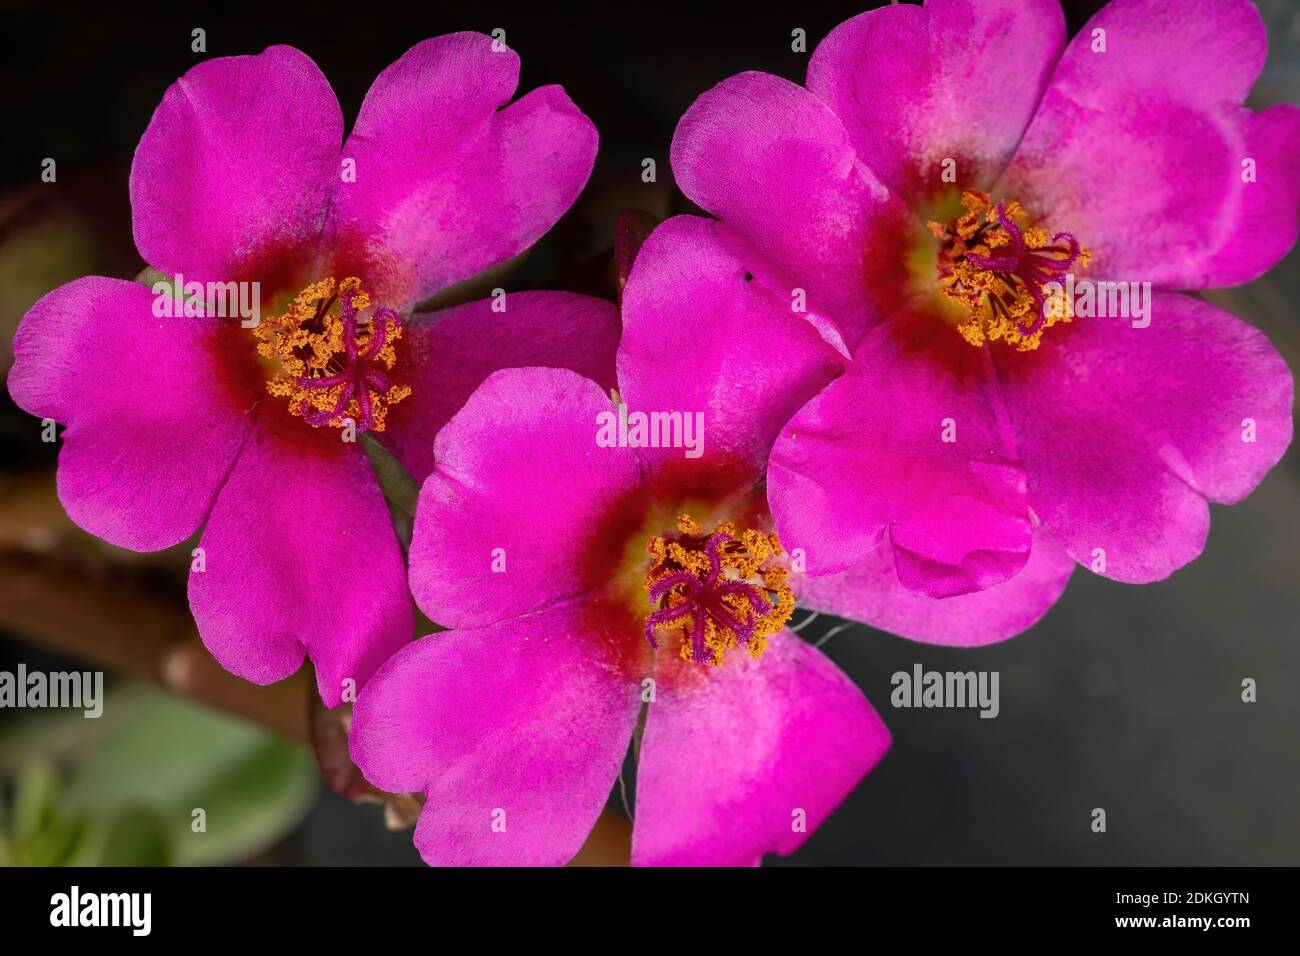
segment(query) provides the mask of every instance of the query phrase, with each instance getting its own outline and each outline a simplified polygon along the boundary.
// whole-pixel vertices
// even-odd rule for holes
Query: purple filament
[[[1022,231],[1007,214],[1004,201],[1000,201],[996,207],[999,223],[1011,238],[1011,251],[991,257],[968,253],[964,257],[977,267],[1017,278],[1029,291],[1035,304],[1037,316],[1033,324],[1027,328],[1017,323],[1018,330],[1022,336],[1030,336],[1038,331],[1046,320],[1042,288],[1047,282],[1056,280],[1066,273],[1080,255],[1080,245],[1071,233],[1060,232],[1052,236],[1053,244],[1064,240],[1067,245],[1065,250],[1052,247],[1048,250],[1027,250]],[[1064,253],[1064,257],[1047,256],[1044,251]]]
[[[669,573],[657,580],[649,589],[649,599],[655,605],[677,588],[680,601],[675,605],[655,611],[647,618],[645,633],[651,648],[659,648],[653,634],[659,626],[676,623],[689,616],[693,618],[690,633],[692,660],[698,663],[708,663],[713,659],[705,643],[708,619],[712,619],[716,626],[734,633],[739,644],[746,645],[753,636],[759,617],[770,612],[773,606],[762,589],[738,580],[724,578],[719,551],[730,540],[726,534],[713,534],[707,539],[704,552],[709,561],[709,570],[703,578],[684,570]],[[737,595],[746,598],[753,612],[743,621],[723,598]]]
[[[373,366],[388,341],[390,319],[395,329],[400,323],[400,315],[390,308],[377,309],[371,319],[373,334],[365,352],[357,354],[358,319],[352,292],[342,295],[340,317],[342,322],[346,359],[345,368],[334,374],[314,378],[304,374],[296,383],[305,390],[316,391],[341,387],[337,401],[331,409],[304,411],[303,419],[313,426],[326,425],[344,414],[350,401],[355,397],[358,407],[357,431],[366,432],[375,426],[373,395],[384,395],[392,385],[382,369]]]

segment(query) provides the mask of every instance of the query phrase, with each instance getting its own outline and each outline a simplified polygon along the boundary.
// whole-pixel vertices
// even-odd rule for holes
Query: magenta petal
[[[372,784],[391,792],[423,791],[427,797],[414,840],[424,860],[432,865],[561,865],[573,857],[586,839],[608,797],[635,727],[639,702],[638,688],[596,653],[603,636],[586,633],[572,605],[474,630],[449,631],[424,638],[398,652],[378,673],[357,700],[350,736],[351,756]]]
[[[1243,109],[1236,114],[1236,128],[1241,132],[1241,154],[1255,159],[1257,180],[1250,184],[1240,183],[1240,159],[1237,166],[1238,176],[1231,184],[1233,192],[1240,189],[1231,228],[1221,233],[1227,238],[1204,264],[1204,285],[1209,286],[1235,285],[1255,279],[1276,264],[1295,244],[1300,224],[1300,107],[1283,103],[1258,112]]]
[[[925,643],[955,646],[981,646],[1017,636],[1038,621],[1062,595],[1076,563],[1042,528],[1035,530],[1031,554],[1023,570],[1010,579],[978,592],[937,599],[913,592],[899,584],[892,546],[887,538],[861,562],[843,573],[825,577],[795,576],[791,581],[801,607],[865,623],[875,628]]]
[[[897,229],[880,227],[883,222],[913,221],[909,210],[860,162],[839,119],[817,97],[796,84],[768,74],[751,72],[731,77],[700,96],[680,120],[671,147],[672,168],[679,186],[689,198],[745,236],[770,266],[750,269],[789,305],[795,288],[806,291],[808,315],[833,315],[850,350],[864,329],[890,310],[902,252],[887,241]],[[882,290],[863,302],[867,289]]]
[[[433,620],[448,627],[477,627],[521,615],[582,594],[604,579],[584,565],[586,541],[601,534],[600,524],[617,498],[639,484],[642,464],[634,449],[597,447],[597,415],[614,407],[599,385],[567,369],[525,368],[492,373],[439,434],[435,443],[436,466],[421,490],[410,554],[410,588],[422,610]]]
[[[823,575],[844,570],[865,559],[888,527],[902,585],[935,598],[985,589],[1019,572],[1029,556],[1030,531],[1025,482],[987,351],[973,348],[941,325],[937,317],[919,314],[899,314],[871,332],[855,354],[855,364],[794,416],[775,443],[769,465],[769,501],[784,547],[804,549],[809,574]]]
[[[254,683],[267,684],[294,674],[307,654],[315,666],[319,692],[327,707],[339,706],[345,690],[361,688],[383,661],[412,639],[413,609],[406,589],[402,556],[386,505],[366,456],[357,447],[344,445],[333,428],[296,445],[258,425],[252,432],[216,503],[200,541],[207,568],[189,575],[189,602],[205,646],[227,670]],[[288,426],[308,428],[295,418]]]
[[[226,330],[211,318],[154,318],[152,292],[145,286],[116,279],[87,277],[60,287],[39,300],[25,316],[14,339],[15,361],[7,380],[14,401],[31,414],[65,423],[57,477],[59,497],[74,523],[116,545],[145,552],[168,547],[192,535],[206,515],[248,429],[248,419],[225,389],[218,356]]]
[[[1104,552],[1105,576],[1136,583],[1161,579],[1199,554],[1209,528],[1208,500],[1230,504],[1246,496],[1281,458],[1292,437],[1292,375],[1264,334],[1204,301],[1175,293],[1155,294],[1148,328],[1132,328],[1128,322],[1110,319],[1080,319],[1063,329],[1060,342],[1045,340],[1043,348],[1008,367],[1003,378],[1010,395],[1008,405],[1028,473],[1030,505],[1050,532],[1080,564],[1096,566],[1098,549]]]
[[[955,185],[965,188],[987,188],[1007,163],[1028,124],[1065,41],[1065,23],[1057,0],[927,0],[923,8],[910,5],[887,6],[865,12],[839,25],[816,47],[808,67],[808,88],[826,102],[845,124],[860,159],[899,195],[914,201],[943,187],[944,159],[955,159]]]
[[[341,270],[365,277],[367,289],[393,308],[405,309],[444,288],[520,253],[539,239],[575,201],[593,168],[598,138],[595,128],[558,86],[541,87],[507,106],[518,85],[519,57],[505,46],[495,53],[490,36],[464,32],[421,41],[380,74],[369,91],[342,154],[355,162],[355,181],[339,181],[336,194],[336,224]]]
[[[703,414],[703,458],[732,453],[763,465],[776,434],[791,415],[839,372],[839,358],[802,316],[791,312],[790,300],[746,279],[746,262],[718,238],[719,224],[696,217],[678,216],[660,225],[642,247],[623,296],[624,330],[618,353],[619,392],[631,411],[678,411]],[[682,458],[682,449],[668,449],[660,453]]]
[[[417,480],[423,482],[434,466],[434,437],[490,373],[504,368],[537,366],[571,369],[609,390],[615,387],[614,356],[620,333],[618,309],[605,300],[563,292],[516,292],[505,297],[505,312],[493,312],[493,300],[482,300],[431,313],[413,315],[404,326],[401,359],[394,376],[413,388],[413,394],[392,412],[382,441]]]
[[[890,744],[890,733],[859,689],[823,654],[787,630],[774,635],[758,661],[734,650],[721,667],[704,667],[662,654],[655,701],[649,705],[640,751],[632,857],[633,865],[756,865],[767,851],[786,855],[798,848],[884,755]]]
[[[269,281],[267,258],[316,240],[331,189],[338,176],[338,155],[343,133],[343,116],[332,90],[312,59],[290,46],[272,46],[259,55],[216,58],[196,65],[167,90],[136,150],[130,180],[135,242],[143,259],[170,277],[179,272],[189,281],[240,279]]]
[[[1195,288],[1246,282],[1267,270],[1295,243],[1300,202],[1300,110],[1284,105],[1257,114],[1240,106],[1264,63],[1268,43],[1259,14],[1248,0],[1213,0],[1177,8],[1159,0],[1115,0],[1104,7],[1072,41],[1061,60],[1039,109],[997,191],[1021,200],[1051,228],[1070,231],[1094,254],[1089,277],[1122,280],[1149,280],[1164,287]],[[1095,30],[1105,30],[1106,52],[1092,52]],[[1254,182],[1243,181],[1243,161],[1255,163]]]

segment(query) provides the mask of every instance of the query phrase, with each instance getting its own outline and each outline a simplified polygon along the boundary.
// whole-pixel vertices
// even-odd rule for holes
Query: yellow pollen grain
[[[339,281],[330,276],[308,285],[295,296],[281,315],[264,320],[253,330],[258,354],[271,362],[275,370],[266,383],[268,395],[288,399],[290,412],[297,416],[332,410],[337,404],[345,386],[341,385],[326,389],[302,388],[301,379],[330,377],[346,365],[345,327],[341,315],[341,300],[348,295],[358,315],[371,306],[371,297],[364,290],[358,277],[347,277]],[[388,410],[412,394],[411,386],[395,383],[382,394],[370,393],[373,431],[384,431]],[[371,361],[390,372],[397,363],[396,343],[401,339],[403,328],[390,318],[385,321],[387,341]],[[331,427],[344,428],[346,419],[358,420],[361,416],[360,402],[354,394],[343,411],[328,422]],[[364,330],[365,320],[360,319],[355,344],[357,355],[365,354],[378,331],[371,320],[369,331]]]
[[[980,347],[1000,340],[1022,352],[1039,348],[1044,331],[1055,325],[1070,322],[1073,316],[1070,304],[1061,293],[1034,329],[1040,312],[1031,291],[1019,278],[979,267],[966,258],[968,253],[988,257],[997,255],[1013,240],[998,218],[996,204],[980,193],[965,191],[960,202],[966,211],[949,225],[933,221],[926,223],[930,232],[945,243],[939,257],[940,273],[938,284],[943,294],[965,308],[967,318],[957,325],[957,331],[971,346]],[[1005,203],[1007,216],[1020,226],[1025,246],[1031,250],[1046,249],[1052,244],[1048,230],[1038,226],[1026,226],[1027,214],[1022,205],[1014,200]],[[1091,257],[1087,249],[1080,248],[1078,265],[1085,269]],[[1034,328],[1026,335],[1022,328]]]
[[[756,659],[765,651],[769,637],[782,629],[792,616],[795,608],[795,597],[788,581],[789,569],[774,561],[784,553],[777,535],[751,529],[737,530],[733,522],[723,522],[712,531],[727,538],[719,550],[719,562],[725,579],[741,581],[765,593],[771,608],[763,613],[743,594],[726,594],[721,600],[740,621],[754,621],[754,631],[746,645],[749,654]],[[677,527],[686,540],[670,540],[658,535],[649,542],[650,567],[646,575],[647,592],[663,577],[685,570],[703,580],[711,571],[711,563],[704,549],[709,536],[702,533],[701,526],[687,514],[678,516]],[[727,652],[739,644],[739,635],[710,617],[705,620],[705,645],[711,656],[710,664],[720,667]],[[689,635],[693,621],[671,625],[681,629],[683,636],[679,651],[681,658],[693,660]],[[678,588],[672,588],[660,603],[663,608],[675,607],[687,599]]]

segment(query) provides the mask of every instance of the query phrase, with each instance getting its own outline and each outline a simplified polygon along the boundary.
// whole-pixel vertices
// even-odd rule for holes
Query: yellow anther
[[[682,632],[681,657],[698,662],[721,665],[728,650],[740,644],[756,659],[766,648],[768,638],[786,625],[793,613],[796,599],[788,582],[788,569],[776,561],[784,552],[776,535],[747,528],[738,533],[733,522],[719,523],[711,534],[704,534],[699,524],[686,514],[677,519],[678,536],[670,539],[659,535],[649,542],[650,565],[646,575],[646,587],[655,608],[647,619],[647,636],[653,640],[656,630],[672,628]]]
[[[371,299],[355,276],[338,280],[329,277],[311,284],[298,293],[280,315],[262,321],[254,330],[258,353],[269,362],[271,373],[266,384],[269,395],[288,399],[290,411],[315,426],[343,427],[349,419],[361,430],[384,431],[389,409],[413,393],[408,385],[391,383],[387,374],[397,365],[397,344],[404,332],[394,312],[382,310],[367,319],[361,315],[371,307]]]
[[[1022,351],[1039,348],[1044,331],[1057,324],[1070,322],[1074,313],[1065,295],[1043,286],[1056,279],[1069,267],[1087,268],[1091,254],[1066,234],[1051,235],[1048,230],[1028,223],[1028,214],[1014,199],[995,206],[984,194],[967,191],[961,200],[965,213],[948,224],[927,222],[930,231],[943,242],[938,259],[939,289],[965,309],[966,317],[956,328],[965,340],[976,347],[1000,340]]]

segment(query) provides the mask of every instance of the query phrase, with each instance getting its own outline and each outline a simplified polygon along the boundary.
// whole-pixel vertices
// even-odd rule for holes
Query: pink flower
[[[418,604],[449,630],[413,642],[383,666],[357,700],[350,738],[353,758],[371,783],[388,791],[422,791],[427,798],[414,837],[429,864],[563,864],[577,852],[605,804],[644,711],[638,754],[632,863],[754,865],[766,852],[796,849],[886,752],[889,733],[862,693],[821,652],[784,627],[795,607],[789,559],[771,529],[762,483],[767,444],[796,401],[825,385],[836,358],[811,329],[761,307],[762,292],[727,271],[718,249],[673,229],[712,230],[703,220],[682,218],[659,227],[642,248],[624,294],[618,399],[632,415],[660,411],[704,415],[702,455],[682,447],[604,447],[598,435],[617,407],[604,387],[572,371],[530,368],[500,371],[490,376],[436,437],[434,469],[421,490],[411,551],[411,588]],[[657,382],[690,364],[691,404],[658,405]],[[782,362],[773,362],[769,335],[779,336]]]
[[[343,440],[349,429],[374,431],[419,479],[430,470],[432,436],[490,371],[513,364],[564,365],[609,382],[617,320],[614,310],[575,309],[572,296],[558,293],[513,293],[503,314],[481,301],[425,316],[411,310],[434,293],[519,253],[540,237],[573,202],[593,167],[597,133],[558,86],[542,87],[511,103],[520,70],[517,55],[477,33],[426,39],[378,76],[346,141],[341,108],[313,60],[290,46],[199,63],[167,91],[136,151],[130,183],[136,244],[142,257],[163,275],[200,283],[259,283],[262,322],[251,329],[209,307],[201,315],[158,317],[159,299],[142,284],[91,276],[51,292],[30,310],[18,331],[8,389],[21,408],[66,424],[57,477],[60,499],[75,522],[114,544],[137,550],[165,549],[203,529],[188,598],[205,645],[228,670],[259,684],[285,678],[311,657],[324,703],[337,705],[349,680],[359,685],[412,635],[413,619],[400,548],[382,494],[360,443]]]
[[[761,309],[789,311],[803,294],[810,326],[849,360],[844,373],[784,423],[769,460],[769,498],[781,539],[806,548],[809,574],[839,576],[802,585],[805,603],[919,638],[981,644],[1025,627],[1060,593],[1071,559],[1122,582],[1160,580],[1199,554],[1209,529],[1209,502],[1240,501],[1276,463],[1291,440],[1292,375],[1263,334],[1183,290],[1245,282],[1268,270],[1295,242],[1300,191],[1300,111],[1285,105],[1254,113],[1241,105],[1264,61],[1267,41],[1257,12],[1245,0],[1213,0],[1172,8],[1156,0],[1113,0],[1066,46],[1062,13],[1054,0],[933,0],[865,12],[834,29],[810,59],[807,89],[768,74],[742,73],[701,96],[682,119],[672,145],[673,170],[684,193],[722,221],[713,240],[767,297]],[[1144,321],[1045,313],[1066,273],[1081,280],[1152,284],[1154,292]],[[955,633],[937,605],[990,595],[1027,574],[1040,578],[1042,590],[1023,586],[1015,620]]]
[[[636,407],[655,409],[697,409],[705,411],[706,451],[700,462],[707,467],[720,453],[744,460],[757,476],[767,469],[773,441],[780,435],[802,435],[788,421],[843,371],[842,355],[825,340],[835,332],[791,316],[791,298],[776,294],[758,278],[755,255],[724,224],[683,215],[662,223],[644,244],[624,296],[617,376],[624,393],[638,396]],[[1031,557],[1017,576],[981,591],[936,599],[900,585],[891,548],[881,546],[865,554],[837,555],[838,540],[798,537],[781,531],[787,550],[800,556],[790,576],[800,607],[856,620],[905,636],[940,644],[981,645],[1025,631],[1046,613],[1063,592],[1075,564],[1061,546],[1036,528]],[[897,449],[887,443],[857,451],[884,463]],[[791,503],[812,506],[823,500],[817,488],[801,489]],[[853,431],[842,427],[833,441],[853,443]],[[768,473],[768,503],[777,506]],[[925,401],[924,393],[909,400]]]

